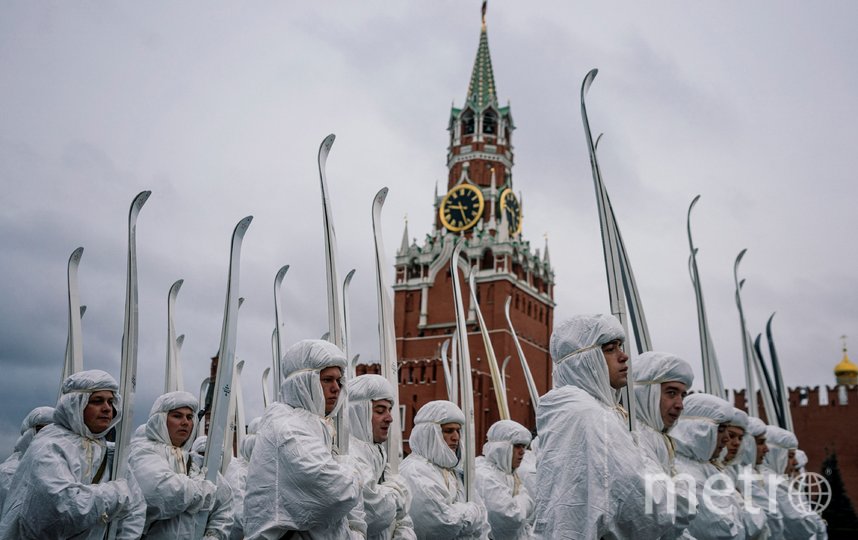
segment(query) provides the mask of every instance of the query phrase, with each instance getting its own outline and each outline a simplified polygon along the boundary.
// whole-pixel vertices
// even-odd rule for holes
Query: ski
[[[175,343],[175,361],[177,377],[179,382],[179,389],[184,391],[183,377],[183,373],[181,359],[181,352],[185,339],[185,334],[177,336]]]
[[[181,371],[179,369],[177,356],[178,352],[176,333],[174,321],[174,316],[175,304],[178,293],[183,283],[182,278],[173,283],[168,292],[167,309],[167,342],[166,361],[164,393],[183,390],[183,384]]]
[[[220,467],[223,473],[228,470],[231,459],[237,455],[237,451],[240,447],[245,434],[243,430],[244,422],[244,410],[240,379],[245,363],[244,359],[236,362],[233,371],[233,378],[232,383],[233,391],[230,396],[228,417],[229,421],[229,427],[225,432],[229,435],[224,438],[224,442],[222,460]]]
[[[724,398],[725,394],[720,367],[715,352],[708,324],[699,272],[696,257],[698,250],[694,245],[691,228],[691,212],[701,196],[697,194],[690,204],[687,213],[687,232],[690,252],[689,269],[694,290],[697,309],[699,337],[704,379],[704,392]]]
[[[506,374],[507,367],[511,359],[511,355],[507,355],[502,363],[500,372],[501,376],[501,380],[503,383],[503,394],[507,397]]]
[[[111,479],[124,479],[128,465],[128,453],[134,425],[133,420],[133,405],[136,392],[136,383],[138,340],[138,287],[136,241],[136,223],[140,211],[151,194],[151,191],[143,191],[135,197],[130,206],[128,218],[128,245],[125,313],[122,345],[120,379],[120,392],[122,399],[121,421],[116,429],[114,456],[111,472]],[[113,521],[108,529],[108,538],[115,539],[116,531]]]
[[[343,331],[344,329],[343,340],[344,346],[343,351],[347,359],[350,358],[349,349],[350,341],[350,337],[349,333],[350,329],[349,304],[349,298],[348,294],[351,281],[357,269],[352,269],[347,274],[344,280],[342,290],[343,318]],[[356,375],[351,363],[350,362],[349,369],[348,378],[352,378]]]
[[[748,249],[742,249],[735,260],[733,269],[735,288],[735,300],[739,314],[745,377],[746,381],[746,395],[747,411],[750,416],[759,417],[756,395],[756,387],[752,370],[754,364],[753,351],[750,345],[750,339],[746,327],[746,323],[743,310],[740,293],[744,280],[739,281],[738,274],[738,268],[740,263]]]
[[[624,294],[633,293],[636,297],[637,293],[633,280],[626,277],[631,268],[626,253],[621,254],[619,231],[602,177],[596,153],[598,140],[594,143],[585,104],[585,97],[597,74],[598,69],[592,69],[584,78],[580,94],[581,112],[593,177],[599,218],[611,313],[618,318],[628,337],[629,327]],[[633,380],[630,376],[622,392],[622,399],[628,410],[629,431],[634,431],[636,422]],[[648,338],[641,334],[645,329],[645,323],[640,324],[640,319],[636,318],[637,323],[634,327],[636,340],[640,352]],[[632,361],[628,360],[629,373],[632,373]],[[624,290],[620,289],[622,283]]]
[[[274,400],[279,402],[283,399],[279,394],[280,379],[281,375],[280,363],[283,353],[283,342],[282,327],[284,322],[280,300],[282,283],[290,267],[289,265],[284,265],[278,271],[275,276],[274,285],[275,328],[272,338],[273,352],[274,357],[273,362],[273,367],[274,383],[273,392]]]
[[[501,373],[491,340],[483,317],[477,296],[477,288],[475,278],[477,269],[476,266],[471,268],[468,279],[472,304],[474,310],[476,315],[485,351],[494,388],[495,395],[498,406],[499,418],[502,420],[510,420],[509,408],[505,391],[505,382],[502,378]]]
[[[267,409],[270,403],[270,396],[268,379],[271,371],[271,367],[267,367],[263,372],[262,377],[262,392],[264,409]]]
[[[512,322],[510,312],[510,307],[512,298],[510,295],[506,300],[504,309],[507,322],[518,355],[520,360],[525,377],[526,383],[534,411],[536,410],[539,402],[539,395],[529,366],[527,362],[518,336]]]
[[[68,298],[68,334],[64,367],[62,373],[60,387],[67,377],[83,369],[82,350],[82,329],[81,320],[84,313],[80,303],[78,276],[79,265],[84,249],[83,247],[79,247],[72,252],[68,261],[67,270]]]
[[[237,223],[232,235],[230,257],[223,322],[218,357],[217,375],[209,388],[217,386],[213,398],[209,430],[204,461],[206,472],[206,479],[216,483],[218,472],[225,473],[221,469],[223,459],[224,441],[229,422],[230,395],[233,391],[233,379],[237,333],[237,313],[239,306],[240,259],[243,238],[253,218],[249,215]],[[202,512],[197,514],[196,529],[196,538],[202,538],[209,513]]]
[[[399,474],[399,465],[403,456],[401,427],[399,403],[399,386],[398,363],[396,351],[396,344],[393,301],[390,295],[385,273],[388,268],[384,251],[383,235],[381,228],[381,212],[388,193],[388,188],[384,187],[374,197],[372,207],[372,225],[374,242],[378,319],[378,332],[381,366],[381,374],[390,382],[394,395],[394,399],[391,414],[393,419],[387,442],[388,452],[388,463],[393,474]]]
[[[761,392],[767,417],[770,423],[774,421],[777,426],[783,428],[785,424],[783,413],[777,393],[776,387],[770,375],[765,363],[761,348],[761,341],[762,335],[759,333],[753,342],[758,378],[761,382]]]
[[[336,135],[330,134],[321,143],[318,154],[318,164],[320,179],[324,229],[328,308],[329,340],[342,350],[344,346],[343,341],[343,324],[338,287],[339,283],[337,272],[337,252],[336,237],[333,223],[332,212],[326,178],[326,162]]]
[[[336,256],[337,248],[331,207],[326,177],[326,164],[329,153],[336,136],[330,133],[322,142],[318,152],[318,165],[320,180],[324,229],[328,315],[328,340],[337,346],[342,352],[345,348],[343,314],[340,303]],[[348,407],[347,393],[343,392],[340,397],[339,409],[334,417],[336,444],[339,455],[347,455],[349,446]],[[348,368],[343,374],[344,384],[347,382]]]
[[[451,258],[450,269],[453,280],[453,291],[456,320],[456,327],[459,337],[459,366],[462,397],[461,403],[466,423],[462,430],[462,437],[464,449],[463,458],[463,479],[466,502],[475,501],[475,446],[476,442],[473,405],[474,403],[470,356],[467,333],[466,319],[458,270],[459,257],[466,240],[463,238],[457,242]]]
[[[207,377],[202,380],[200,387],[199,394],[199,402],[204,404],[206,395],[210,386],[210,377]],[[206,433],[204,422],[200,422],[200,426],[199,435],[205,435]]]
[[[786,390],[773,338],[771,325],[775,313],[772,313],[767,322],[766,327],[766,335],[769,347],[771,361],[773,374],[777,391],[777,396],[780,403],[780,407],[783,412],[785,424],[781,427],[790,431],[794,428],[789,401],[789,395]]]
[[[443,342],[441,347],[440,356],[445,378],[445,384],[448,396],[448,400],[455,404],[459,401],[455,396],[453,391],[451,370],[450,365],[450,361],[448,358],[448,350],[452,340],[447,339]]]

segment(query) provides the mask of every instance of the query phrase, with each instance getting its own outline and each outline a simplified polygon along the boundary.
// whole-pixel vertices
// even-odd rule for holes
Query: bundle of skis
[[[601,135],[593,141],[584,99],[599,70],[593,68],[585,77],[581,89],[581,112],[594,182],[599,217],[611,312],[619,319],[627,334],[631,322],[638,354],[651,350],[651,343],[639,294],[629,259],[602,176],[597,157],[597,151]],[[756,381],[760,381],[763,404],[768,421],[788,430],[793,428],[788,398],[772,336],[771,326],[773,313],[765,326],[772,366],[767,368],[760,345],[761,334],[752,342],[747,329],[740,293],[745,280],[738,280],[738,265],[747,250],[741,250],[734,264],[735,300],[739,311],[748,405],[748,414],[759,417],[756,392]],[[687,215],[687,232],[690,252],[689,269],[696,302],[705,392],[725,398],[726,394],[707,318],[697,260],[698,249],[694,244],[691,229],[691,212],[701,196],[696,195],[690,204]],[[629,429],[634,429],[634,401],[631,397],[633,380],[630,378],[622,398],[629,410]]]

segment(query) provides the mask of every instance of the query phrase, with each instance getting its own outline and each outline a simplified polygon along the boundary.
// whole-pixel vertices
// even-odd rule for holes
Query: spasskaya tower
[[[499,106],[483,11],[478,47],[464,104],[451,109],[448,125],[449,141],[446,158],[448,173],[445,193],[439,195],[437,188],[433,202],[434,225],[422,242],[410,241],[407,222],[396,257],[395,300],[395,322],[397,353],[400,363],[400,398],[407,441],[416,411],[428,401],[448,398],[443,366],[440,360],[444,343],[452,338],[455,327],[450,260],[456,240],[463,236],[467,242],[458,263],[468,321],[467,326],[474,386],[474,410],[479,451],[489,426],[499,418],[492,380],[467,280],[472,268],[475,273],[478,299],[499,365],[509,358],[504,374],[511,418],[532,429],[535,425],[535,412],[525,384],[525,379],[504,312],[505,301],[510,297],[510,315],[540,395],[550,390],[551,368],[548,345],[553,319],[554,276],[546,242],[540,254],[525,238],[526,218],[521,192],[516,193],[512,172],[514,161],[512,136],[515,128],[510,105]],[[533,190],[539,183],[529,178],[527,185]]]

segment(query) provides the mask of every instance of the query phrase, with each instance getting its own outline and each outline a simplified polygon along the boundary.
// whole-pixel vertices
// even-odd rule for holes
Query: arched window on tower
[[[470,135],[474,134],[475,130],[475,117],[473,111],[469,110],[462,115],[462,135]]]
[[[497,135],[497,126],[498,120],[497,115],[492,109],[488,109],[483,117],[482,132],[485,134]]]

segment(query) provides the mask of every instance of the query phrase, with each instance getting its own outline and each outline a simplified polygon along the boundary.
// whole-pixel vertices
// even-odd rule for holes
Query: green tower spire
[[[498,106],[497,96],[489,48],[485,18],[486,10],[486,2],[482,4],[482,21],[479,45],[467,93],[466,103],[471,105],[477,111],[482,110],[490,105]]]

